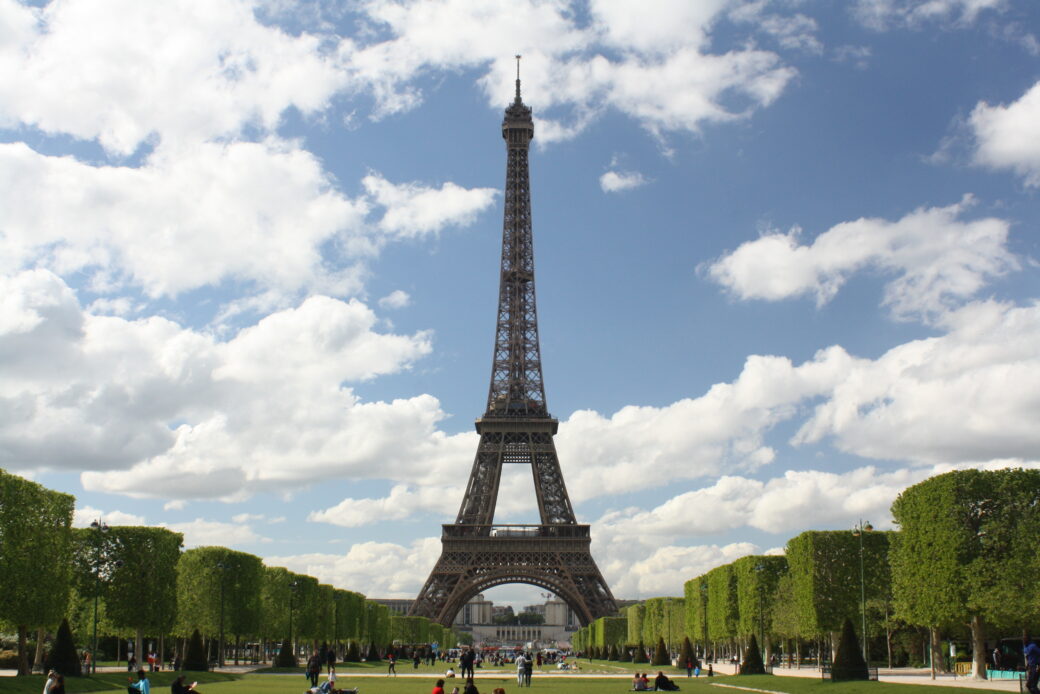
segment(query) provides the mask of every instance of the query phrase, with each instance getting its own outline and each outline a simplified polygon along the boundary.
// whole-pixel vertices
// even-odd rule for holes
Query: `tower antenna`
[[[516,93],[516,100],[517,102],[521,101],[520,88],[520,61],[522,56],[519,53],[515,56],[517,63]]]

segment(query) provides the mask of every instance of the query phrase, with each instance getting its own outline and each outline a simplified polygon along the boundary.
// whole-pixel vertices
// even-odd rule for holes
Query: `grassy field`
[[[965,694],[964,690],[950,687],[880,683],[876,682],[832,683],[813,678],[763,676],[696,678],[675,677],[683,692],[695,694],[741,694],[741,691],[713,685],[724,684],[791,694]],[[270,673],[233,676],[210,673],[191,673],[190,678],[199,680],[201,694],[300,694],[310,685],[301,673]],[[429,694],[441,670],[429,673],[429,677],[393,677],[377,676],[375,667],[346,669],[339,674],[339,686],[360,688],[360,694]],[[530,694],[627,694],[630,682],[621,677],[586,678],[535,673]],[[68,692],[125,692],[126,673],[111,673],[92,678],[74,678],[67,680]],[[508,694],[527,694],[515,686],[515,673],[503,670],[478,672],[476,683],[482,694],[489,694],[495,688],[504,688]],[[39,676],[0,679],[0,693],[38,694],[42,689],[44,679]],[[166,694],[174,673],[162,672],[151,675],[154,694]],[[461,680],[448,680],[447,692],[456,683],[461,687]]]

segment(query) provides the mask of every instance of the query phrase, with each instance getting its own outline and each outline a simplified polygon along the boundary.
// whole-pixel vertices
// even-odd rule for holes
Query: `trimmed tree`
[[[54,642],[44,664],[46,670],[52,669],[66,676],[78,676],[82,674],[80,663],[70,627],[67,619],[63,619],[57,631]]]
[[[744,659],[740,665],[739,674],[744,675],[766,674],[765,668],[763,662],[756,637],[753,633],[749,640],[747,649],[745,650]]]
[[[695,659],[693,648],[689,637],[685,637],[681,649],[679,659],[679,663],[681,667],[686,667],[686,663],[693,663]]]
[[[671,665],[669,652],[664,642],[663,637],[659,637],[651,664],[655,666]]]
[[[355,640],[349,641],[345,656],[344,657],[344,661],[354,663],[360,662],[361,658],[358,644]]]
[[[859,643],[850,619],[846,618],[844,621],[836,657],[832,667],[832,681],[842,681],[865,680],[869,679],[867,664],[863,658]]]
[[[199,629],[194,629],[188,643],[184,659],[182,665],[182,670],[199,671],[208,671],[208,661]]]
[[[632,663],[647,663],[648,659],[644,645],[641,640],[638,644],[634,653]]]
[[[282,643],[278,654],[275,659],[275,667],[296,667],[298,664],[290,641],[287,637]]]

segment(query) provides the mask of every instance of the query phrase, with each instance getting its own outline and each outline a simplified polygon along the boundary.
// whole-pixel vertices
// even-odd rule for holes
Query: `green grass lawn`
[[[116,672],[114,673],[98,673],[92,677],[66,677],[66,692],[110,692],[114,690],[126,692],[128,672]],[[0,694],[38,694],[42,692],[46,677],[41,674],[22,677],[0,677]],[[242,676],[219,673],[198,672],[200,673],[186,673],[190,681],[198,680],[200,684],[199,689],[203,690],[202,682],[208,687],[213,685],[208,683],[229,682]],[[148,673],[149,679],[156,694],[166,694],[177,673],[167,671],[163,672]]]

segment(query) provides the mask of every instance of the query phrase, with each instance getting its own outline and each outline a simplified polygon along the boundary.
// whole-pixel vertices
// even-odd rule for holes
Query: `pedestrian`
[[[53,669],[49,671],[43,690],[43,694],[52,694],[52,691],[57,681],[58,673]]]
[[[526,660],[522,652],[516,658],[515,662],[517,670],[517,682],[519,687],[524,686],[525,674],[525,668]]]
[[[135,690],[141,694],[150,694],[150,682],[146,676],[145,670],[141,669],[137,670],[138,681],[134,682],[128,677],[128,692],[131,690]]]
[[[1023,638],[1023,656],[1025,661],[1027,677],[1026,678],[1026,689],[1032,694],[1040,694],[1040,689],[1037,685],[1040,674],[1040,648],[1027,636]]]
[[[413,653],[413,669],[417,670],[419,668],[421,657],[419,650],[416,649]]]
[[[713,668],[711,662],[710,664],[709,662],[708,667],[706,674],[707,677],[713,677],[714,673]]]
[[[530,687],[534,664],[533,658],[528,654],[525,659],[524,670],[524,682],[525,686]]]
[[[317,687],[322,664],[318,651],[314,650],[308,660],[307,665],[307,674],[310,680],[312,687]]]
[[[387,676],[390,676],[391,674],[396,677],[396,657],[392,651],[387,654],[388,666]]]
[[[337,658],[336,657],[336,651],[334,647],[330,647],[326,654],[326,662],[327,668],[330,673],[334,670]]]
[[[693,667],[693,658],[687,658],[685,666],[687,673],[688,678],[692,677]]]

